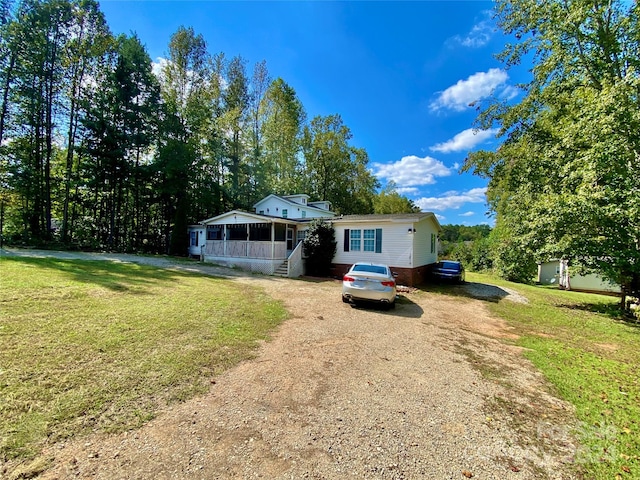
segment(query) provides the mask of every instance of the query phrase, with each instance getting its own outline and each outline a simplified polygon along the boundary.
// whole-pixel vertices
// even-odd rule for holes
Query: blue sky
[[[357,1],[276,2],[236,1],[130,1],[102,0],[101,7],[114,34],[136,32],[154,61],[166,57],[169,38],[181,25],[191,27],[205,38],[210,54],[222,52],[229,58],[239,55],[245,58],[249,72],[255,63],[265,60],[272,79],[280,77],[295,89],[310,119],[317,115],[340,114],[353,135],[352,144],[368,151],[372,171],[384,186],[389,181],[395,181],[399,192],[411,199],[425,211],[434,211],[442,224],[467,224],[494,223],[487,213],[485,194],[486,180],[458,171],[469,151],[496,148],[497,142],[492,131],[472,132],[476,108],[491,95],[518,100],[516,84],[528,80],[526,69],[508,70],[493,57],[504,47],[506,39],[496,28],[491,16],[492,1],[411,1],[407,2]]]

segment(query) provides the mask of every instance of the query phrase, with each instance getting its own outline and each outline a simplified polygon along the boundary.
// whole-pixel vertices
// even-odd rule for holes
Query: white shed
[[[541,284],[557,284],[561,289],[598,293],[620,293],[620,286],[612,283],[595,274],[580,274],[572,272],[567,260],[552,259],[548,261],[538,263],[538,276],[537,281]]]

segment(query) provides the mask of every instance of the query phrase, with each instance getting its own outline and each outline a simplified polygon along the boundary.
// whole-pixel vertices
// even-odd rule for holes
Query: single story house
[[[269,195],[254,205],[255,213],[235,210],[203,221],[189,227],[190,243],[189,254],[199,256],[203,261],[241,268],[265,274],[277,274],[294,278],[305,273],[302,252],[302,243],[312,219],[323,218],[333,225],[336,233],[337,251],[333,261],[333,274],[341,277],[354,262],[361,261],[388,264],[398,275],[398,282],[405,285],[415,285],[424,280],[429,266],[437,261],[439,223],[433,213],[396,214],[388,215],[355,215],[337,216],[331,211],[329,202],[310,202],[307,194],[285,196]]]
[[[557,284],[561,289],[587,292],[611,294],[620,293],[621,290],[619,285],[610,282],[595,274],[584,274],[572,273],[567,260],[552,259],[548,261],[538,263],[538,276],[537,281],[541,284]]]

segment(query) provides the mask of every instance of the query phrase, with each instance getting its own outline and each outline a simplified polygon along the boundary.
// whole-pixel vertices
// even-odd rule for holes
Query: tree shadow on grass
[[[451,283],[426,283],[421,285],[420,289],[426,292],[437,293],[450,296],[461,297],[472,299],[478,299],[494,303],[497,303],[512,294],[498,286],[488,284],[473,282],[465,282],[461,284]]]
[[[559,304],[557,307],[572,310],[576,310],[599,314],[606,316],[611,319],[617,321],[622,322],[630,326],[640,329],[640,320],[632,315],[631,313],[622,313],[618,303],[604,302],[582,302],[584,303],[568,304]]]
[[[26,266],[30,266],[65,273],[71,280],[86,284],[96,285],[109,290],[121,292],[134,291],[139,294],[145,293],[142,289],[146,286],[151,286],[174,281],[179,278],[193,276],[194,273],[133,263],[95,260],[61,259],[52,257],[46,258],[24,257],[3,257],[3,262],[13,262]]]

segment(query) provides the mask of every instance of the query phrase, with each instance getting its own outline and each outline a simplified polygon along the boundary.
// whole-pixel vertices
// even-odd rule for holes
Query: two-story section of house
[[[316,218],[332,218],[336,215],[330,209],[330,201],[309,202],[309,195],[303,194],[280,196],[272,194],[254,204],[254,212],[234,210],[206,220],[190,227],[190,255],[200,257],[203,261],[241,268],[267,274],[281,273],[290,276],[298,276],[303,273],[302,250],[301,243],[309,226],[310,221]]]
[[[330,209],[330,202],[326,201],[316,202],[310,202],[308,194],[300,194],[284,196],[279,196],[271,194],[254,205],[255,211],[258,214],[298,220],[306,220],[316,218],[330,218],[336,216]]]

